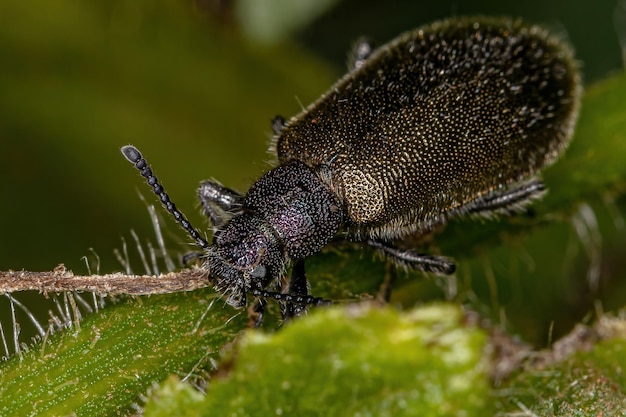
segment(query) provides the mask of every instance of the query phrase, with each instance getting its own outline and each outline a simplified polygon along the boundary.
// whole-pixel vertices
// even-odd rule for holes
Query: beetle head
[[[268,224],[261,218],[251,213],[243,213],[234,217],[222,228],[215,233],[212,245],[207,249],[205,264],[208,270],[217,290],[227,296],[227,303],[235,307],[242,307],[246,305],[246,294],[254,290],[262,290],[279,277],[286,267],[287,260],[282,245]]]

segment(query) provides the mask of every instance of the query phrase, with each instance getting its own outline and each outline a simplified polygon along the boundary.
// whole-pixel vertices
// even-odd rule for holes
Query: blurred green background
[[[410,28],[452,15],[485,14],[519,16],[529,23],[540,23],[569,39],[581,61],[586,85],[623,70],[620,38],[626,38],[626,6],[608,0],[502,2],[502,1],[78,0],[24,1],[4,0],[0,2],[0,269],[50,270],[61,262],[78,274],[88,273],[82,256],[93,258],[90,247],[99,256],[102,273],[122,269],[112,252],[126,240],[133,259],[134,246],[129,230],[134,229],[142,240],[152,238],[154,234],[145,204],[138,196],[138,191],[153,203],[153,197],[138,174],[119,154],[120,146],[130,143],[140,147],[174,201],[199,229],[207,225],[197,209],[195,191],[200,180],[214,177],[226,185],[244,191],[269,165],[266,151],[271,134],[270,121],[276,113],[290,117],[324,92],[344,71],[347,52],[355,40],[364,35],[381,44]],[[493,287],[486,289],[488,278],[473,276],[479,287],[484,287],[488,308],[506,307],[507,294],[520,294],[514,283],[494,297]],[[546,247],[564,249],[571,240],[572,229],[565,226],[548,236],[535,239],[546,242]],[[165,225],[168,244],[182,253],[189,249],[186,238],[168,219]],[[621,239],[602,247],[619,272],[623,270]],[[549,253],[538,250],[538,256],[527,261],[541,269],[542,263],[555,264]],[[540,289],[525,288],[524,295],[515,297],[521,309]],[[21,301],[39,304],[42,297],[38,295],[21,295]],[[8,317],[5,298],[0,299],[0,317]],[[571,316],[577,320],[589,306],[589,300]],[[543,303],[562,310],[547,294]],[[572,264],[556,266],[557,269],[575,269]],[[582,260],[580,268],[584,277],[587,267]],[[22,323],[24,334],[28,334],[28,323]],[[544,320],[549,325],[549,313]]]

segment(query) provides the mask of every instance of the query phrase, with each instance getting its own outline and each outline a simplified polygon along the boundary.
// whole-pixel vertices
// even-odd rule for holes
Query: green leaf
[[[204,397],[198,390],[187,383],[183,382],[177,377],[171,376],[158,386],[158,388],[152,391],[149,401],[144,410],[144,415],[155,417],[168,417],[172,416],[189,417],[199,416],[201,411],[199,407],[203,403]]]
[[[610,191],[623,192],[626,188],[626,107],[623,99],[626,95],[626,73],[619,73],[587,88],[583,98],[580,118],[571,144],[562,161],[546,171],[544,175],[547,185],[551,187],[550,195],[541,206],[544,211],[549,212],[555,210],[565,211],[572,206],[571,202],[597,196]]]
[[[489,384],[487,374],[488,364],[484,357],[486,336],[483,331],[465,324],[460,308],[450,305],[432,305],[401,313],[388,308],[378,308],[365,304],[341,308],[318,309],[308,317],[291,323],[276,334],[270,335],[257,331],[248,331],[231,354],[232,365],[226,364],[227,376],[212,381],[202,404],[195,400],[186,402],[201,416],[227,415],[254,416],[294,415],[301,416],[342,416],[351,415],[374,416],[488,416]],[[155,393],[160,401],[147,403],[145,416],[164,415],[161,403],[167,398],[166,404],[180,404],[188,394],[186,389],[173,390],[170,381]],[[169,398],[167,391],[175,394]]]
[[[228,308],[209,290],[190,293],[145,297],[120,302],[86,318],[80,324],[80,328],[57,333],[38,344],[0,364],[0,415],[7,416],[33,415],[100,415],[127,414],[140,395],[148,390],[155,381],[161,381],[171,374],[194,377],[210,367],[210,361],[218,358],[221,347],[232,341],[245,325],[247,319],[246,315]]]
[[[524,411],[529,415],[552,416],[561,416],[582,417],[587,416],[622,417],[626,415],[626,322],[622,319],[603,318],[599,325],[603,334],[602,327],[610,327],[611,336],[591,347],[584,345],[585,339],[591,333],[588,329],[573,333],[574,337],[569,338],[566,342],[575,346],[579,350],[557,363],[545,366],[539,365],[532,366],[506,383],[500,390],[501,403],[499,407],[502,412],[514,413]]]

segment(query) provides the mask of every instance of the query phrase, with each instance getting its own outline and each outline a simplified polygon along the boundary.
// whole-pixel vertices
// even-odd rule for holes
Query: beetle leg
[[[494,214],[504,214],[508,215],[517,212],[523,211],[527,205],[534,200],[542,197],[545,193],[545,186],[541,180],[534,178],[525,182],[501,192],[497,192],[477,199],[465,206],[462,210],[467,210],[466,212],[472,214],[477,214],[489,217]]]
[[[279,115],[276,115],[272,120],[272,130],[274,134],[275,135],[279,135],[285,127],[286,123],[285,118]]]
[[[207,215],[214,226],[218,226],[224,223],[225,220],[223,212],[231,213],[236,212],[238,208],[242,205],[244,197],[239,193],[223,186],[216,181],[206,180],[201,183],[197,193],[202,206],[203,212]]]
[[[405,266],[409,268],[429,272],[439,273],[448,275],[454,273],[456,268],[454,263],[447,258],[439,256],[423,254],[419,254],[411,250],[397,248],[387,243],[368,239],[367,243],[371,246],[377,249],[385,255],[397,263]]]
[[[296,261],[293,267],[291,278],[287,284],[286,293],[294,295],[309,295],[309,288],[304,265],[304,259]],[[281,302],[281,313],[284,320],[285,320],[302,315],[306,311],[307,305],[305,304],[298,304],[287,302]]]
[[[201,258],[204,254],[204,252],[193,251],[185,254],[182,257],[182,263],[184,267],[186,267],[190,266],[192,261],[195,261]]]
[[[366,38],[360,38],[354,45],[349,54],[348,61],[348,71],[352,71],[356,69],[360,68],[371,55],[374,50],[373,46]]]
[[[266,301],[264,298],[258,297],[248,308],[248,319],[249,319],[248,323],[249,327],[255,328],[259,328],[261,325],[263,320],[265,309]]]
[[[384,305],[389,303],[391,296],[392,289],[397,277],[396,272],[396,268],[389,262],[387,262],[386,265],[385,273],[383,282],[380,287],[375,299],[379,302]]]

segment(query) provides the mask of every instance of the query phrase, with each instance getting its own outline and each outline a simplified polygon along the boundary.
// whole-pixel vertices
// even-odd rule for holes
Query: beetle
[[[356,46],[350,70],[314,103],[288,121],[277,115],[272,122],[274,135],[270,149],[277,159],[276,165],[253,184],[245,196],[214,181],[203,181],[197,191],[201,206],[215,230],[210,244],[174,205],[136,147],[123,146],[123,155],[138,168],[165,207],[202,250],[202,267],[213,284],[233,307],[246,306],[246,295],[274,298],[301,305],[319,304],[325,301],[310,295],[303,262],[338,237],[367,243],[392,260],[407,267],[435,273],[453,274],[455,263],[446,257],[418,253],[392,244],[410,236],[423,235],[453,218],[473,214],[488,216],[522,211],[531,201],[544,195],[545,188],[538,176],[541,169],[553,163],[569,144],[578,114],[581,91],[580,76],[570,46],[536,26],[524,26],[520,21],[502,18],[472,17],[442,20],[413,30],[376,49],[364,41]],[[294,270],[284,289],[279,287],[289,268]]]

